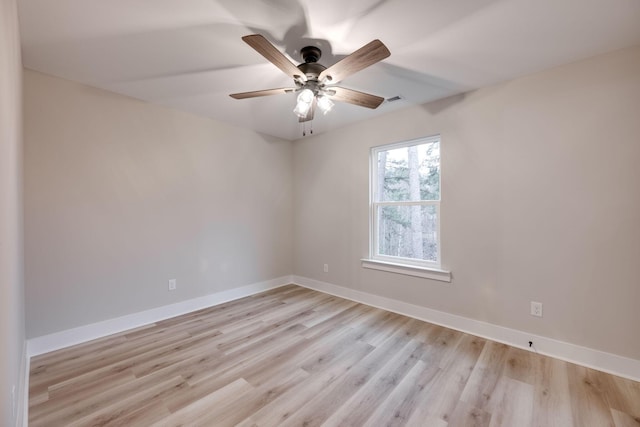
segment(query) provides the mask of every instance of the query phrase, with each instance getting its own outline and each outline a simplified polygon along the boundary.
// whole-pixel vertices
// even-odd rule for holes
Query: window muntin
[[[440,216],[440,136],[435,136],[372,148],[371,159],[371,233],[370,258],[382,261],[436,267],[440,266],[440,234],[439,230]]]

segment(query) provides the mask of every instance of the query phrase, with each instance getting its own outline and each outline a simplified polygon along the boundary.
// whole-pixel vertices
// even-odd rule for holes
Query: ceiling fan
[[[313,120],[316,105],[325,115],[333,106],[332,100],[349,103],[360,106],[375,109],[383,102],[385,98],[333,85],[347,77],[390,56],[390,52],[380,40],[374,40],[354,52],[328,68],[317,62],[320,58],[322,52],[318,47],[310,46],[302,48],[300,52],[304,62],[297,66],[293,63],[271,43],[259,33],[242,37],[245,42],[286,74],[293,79],[295,87],[270,89],[232,94],[230,96],[235,99],[242,99],[288,93],[299,92],[294,112],[299,118],[300,123]]]

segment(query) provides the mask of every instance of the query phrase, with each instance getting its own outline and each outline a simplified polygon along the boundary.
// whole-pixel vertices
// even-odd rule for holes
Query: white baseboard
[[[464,317],[420,306],[385,297],[299,276],[293,276],[293,283],[308,288],[358,302],[446,327],[520,348],[528,350],[528,341],[534,341],[536,352],[552,357],[626,378],[636,381],[640,381],[640,360],[633,359],[553,339]]]
[[[110,335],[163,320],[255,294],[286,285],[292,283],[292,276],[281,277],[240,287],[152,309],[75,328],[30,339],[27,342],[27,358]]]
[[[27,340],[25,370],[23,422],[26,426],[26,409],[27,405],[29,361],[30,357],[117,333],[159,321],[251,295],[293,283],[308,288],[443,326],[520,348],[528,350],[528,341],[533,341],[537,352],[549,356],[630,379],[636,381],[640,381],[640,360],[633,359],[537,335],[423,307],[393,299],[324,282],[299,276],[285,276],[241,287],[169,305],[31,339]]]

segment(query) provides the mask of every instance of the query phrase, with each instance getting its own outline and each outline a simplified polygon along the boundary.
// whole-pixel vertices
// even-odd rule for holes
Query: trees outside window
[[[432,266],[440,266],[440,244],[439,227],[440,205],[440,136],[435,136],[416,140],[372,148],[371,165],[372,192],[371,203],[371,258],[385,261]]]

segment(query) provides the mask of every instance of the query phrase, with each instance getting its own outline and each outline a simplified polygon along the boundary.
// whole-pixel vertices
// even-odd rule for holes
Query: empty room
[[[0,426],[212,426],[625,427],[640,426],[640,2],[633,0],[463,0],[459,1],[155,0],[0,0]]]

